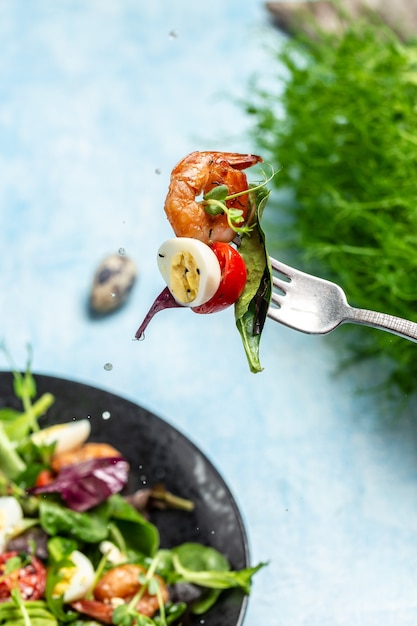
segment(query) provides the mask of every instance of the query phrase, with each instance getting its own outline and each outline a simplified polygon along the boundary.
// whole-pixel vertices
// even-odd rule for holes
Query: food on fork
[[[264,161],[258,155],[223,152],[197,152],[190,153],[173,168],[164,209],[176,236],[163,243],[158,250],[158,266],[167,286],[157,297],[136,333],[136,339],[141,339],[149,323],[156,313],[167,308],[186,307],[199,314],[216,313],[234,304],[236,324],[240,333],[251,371],[258,372],[262,370],[259,355],[259,344],[271,296],[272,275],[263,232],[260,225],[261,216],[269,195],[266,185],[273,175],[257,184],[248,183],[244,170]]]

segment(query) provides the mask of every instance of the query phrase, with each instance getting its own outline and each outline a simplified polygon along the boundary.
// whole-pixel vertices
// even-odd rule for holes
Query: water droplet
[[[161,170],[160,168],[156,168],[155,171],[156,174],[159,175],[161,174]]]
[[[104,364],[104,369],[107,371],[111,371],[113,368],[113,364],[109,362]]]
[[[171,39],[175,39],[179,36],[178,35],[177,31],[173,30],[172,29],[169,33],[169,38]]]
[[[104,411],[102,414],[102,418],[103,420],[107,420],[110,419],[111,415],[112,414],[108,411]]]
[[[112,298],[115,298],[116,297],[116,293],[112,292],[110,293],[112,294],[110,294]]]
[[[213,536],[215,534],[215,530],[212,530],[211,533]]]
[[[147,484],[147,477],[144,475],[143,474],[140,478],[142,484],[145,485]]]
[[[118,250],[118,252],[121,256],[125,255],[126,252],[124,248],[122,247],[121,246]]]

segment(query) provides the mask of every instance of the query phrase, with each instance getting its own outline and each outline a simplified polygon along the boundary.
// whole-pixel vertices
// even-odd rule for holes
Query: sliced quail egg
[[[215,254],[208,245],[196,239],[183,237],[177,237],[165,241],[158,250],[158,267],[168,287],[176,301],[181,305],[192,307],[201,305],[210,300],[216,292],[219,286],[221,278],[221,272],[219,263]]]
[[[0,554],[4,549],[8,540],[19,528],[23,520],[23,511],[18,501],[12,496],[4,496],[0,498]]]
[[[63,596],[63,602],[70,603],[85,597],[91,590],[95,581],[95,572],[92,563],[84,554],[75,549],[68,558],[74,564],[71,566],[69,565],[60,569],[59,573],[60,579],[53,589],[53,597]]]
[[[90,421],[86,419],[79,420],[63,424],[57,424],[39,431],[32,435],[32,439],[37,446],[43,444],[48,445],[56,442],[54,454],[61,454],[78,448],[86,441],[90,434],[91,428]]]
[[[126,561],[126,556],[112,541],[104,540],[99,545],[99,549],[101,553],[107,557],[108,562],[114,565],[122,563]]]

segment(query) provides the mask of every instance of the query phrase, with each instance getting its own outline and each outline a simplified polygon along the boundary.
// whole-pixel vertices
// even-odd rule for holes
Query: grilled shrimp
[[[234,230],[229,227],[226,214],[209,215],[196,197],[207,193],[216,186],[225,185],[228,189],[228,196],[248,189],[246,174],[242,171],[262,161],[261,157],[254,155],[223,152],[195,152],[190,154],[179,162],[172,171],[170,184],[164,207],[169,221],[177,237],[189,237],[198,239],[208,244],[216,241],[229,242],[233,240],[236,234]],[[247,220],[249,205],[248,194],[226,201],[227,208],[241,209],[242,213],[242,224]]]
[[[123,564],[108,570],[99,581],[93,591],[95,600],[81,600],[71,603],[72,607],[81,613],[107,624],[113,624],[112,618],[115,608],[125,602],[129,602],[141,587],[139,576],[147,571],[143,567],[133,564]],[[159,608],[158,597],[145,591],[136,605],[137,612],[152,618]],[[163,580],[158,575],[153,576],[159,582],[159,587],[164,604],[169,600],[169,594],[167,588]]]
[[[63,467],[83,462],[84,461],[95,458],[118,457],[123,456],[114,447],[106,443],[102,443],[88,442],[79,448],[58,454],[53,456],[51,464],[54,471],[59,472]]]

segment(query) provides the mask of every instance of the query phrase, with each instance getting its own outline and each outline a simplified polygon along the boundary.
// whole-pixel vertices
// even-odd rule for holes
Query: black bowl
[[[85,384],[49,376],[35,374],[38,396],[47,391],[55,395],[55,402],[40,423],[42,427],[88,417],[91,422],[91,440],[110,443],[116,447],[130,463],[131,469],[130,491],[162,482],[166,488],[177,495],[192,500],[196,506],[193,512],[169,510],[153,512],[151,519],[159,529],[162,547],[168,548],[186,542],[197,542],[214,547],[227,557],[233,569],[240,569],[249,566],[248,544],[242,519],[231,492],[218,472],[202,452],[188,439],[172,426],[146,409],[116,395]],[[190,619],[192,625],[201,624],[203,618],[205,626],[240,626],[243,621],[248,598],[239,591],[223,592],[219,602],[205,615]],[[13,393],[13,378],[11,372],[0,372],[0,406],[21,407]]]

